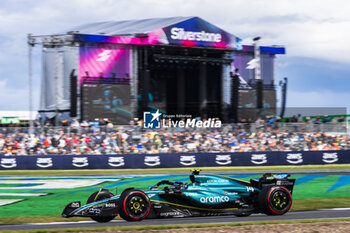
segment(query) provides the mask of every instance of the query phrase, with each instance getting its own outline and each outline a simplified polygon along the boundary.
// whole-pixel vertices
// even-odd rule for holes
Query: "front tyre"
[[[119,202],[119,214],[124,220],[129,221],[140,221],[148,216],[149,213],[151,208],[151,204],[149,199],[147,195],[143,192],[139,190],[128,190],[124,192],[120,195]]]
[[[263,188],[259,194],[258,199],[258,204],[260,211],[266,214],[267,215],[282,215],[288,212],[291,207],[292,203],[292,197],[290,191],[286,188],[282,186],[268,186]]]
[[[111,193],[106,189],[102,189],[99,191],[95,192],[92,194],[90,196],[87,201],[87,204],[94,202],[95,202],[110,198],[111,197],[113,197],[113,194]],[[115,215],[111,215],[113,216],[95,216],[90,218],[94,220],[94,221],[102,223],[108,222],[112,220],[117,216]]]

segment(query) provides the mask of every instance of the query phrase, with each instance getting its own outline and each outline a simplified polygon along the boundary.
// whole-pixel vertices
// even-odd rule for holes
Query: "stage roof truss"
[[[72,34],[67,34],[47,35],[36,35],[28,34],[27,41],[29,45],[33,46],[38,45],[42,45],[45,47],[52,47],[71,46],[79,46],[79,42],[74,41],[74,38]]]

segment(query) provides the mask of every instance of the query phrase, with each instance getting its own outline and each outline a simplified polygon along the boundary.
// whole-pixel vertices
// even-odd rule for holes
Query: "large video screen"
[[[276,113],[276,91],[274,90],[263,90],[263,111],[259,112],[256,108],[257,97],[256,90],[252,89],[246,89],[244,90],[239,90],[239,102],[238,106],[239,110],[239,119],[241,120],[244,118],[248,120],[252,120],[256,119],[257,115],[257,114],[262,115],[275,115]]]
[[[86,82],[89,78],[86,78],[86,76],[93,77],[113,77],[122,78],[131,77],[130,65],[131,63],[130,59],[131,53],[130,47],[126,45],[96,44],[82,44],[80,47],[79,70],[79,74],[81,82]]]
[[[83,120],[94,121],[97,119],[107,119],[111,121],[115,124],[128,124],[131,119],[130,94],[130,85],[113,84],[93,83],[84,83],[82,88],[83,92],[82,106]]]

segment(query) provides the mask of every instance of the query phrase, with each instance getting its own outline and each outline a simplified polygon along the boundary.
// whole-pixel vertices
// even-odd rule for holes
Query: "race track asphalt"
[[[148,219],[138,222],[129,222],[122,220],[114,220],[108,223],[97,223],[93,221],[89,221],[71,222],[40,223],[12,225],[0,225],[0,231],[5,230],[17,230],[36,229],[65,228],[98,227],[111,227],[124,226],[147,225],[165,225],[169,224],[173,225],[178,224],[190,224],[213,223],[247,222],[252,221],[288,220],[299,219],[325,219],[350,218],[350,208],[339,208],[335,209],[330,209],[311,211],[302,211],[290,212],[281,216],[268,216],[261,214],[254,214],[248,217],[223,216],[203,217],[176,218]]]

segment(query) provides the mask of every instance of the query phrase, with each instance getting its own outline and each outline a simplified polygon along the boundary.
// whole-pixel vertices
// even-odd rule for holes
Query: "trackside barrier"
[[[166,168],[189,167],[209,167],[232,166],[260,166],[283,165],[306,165],[329,164],[346,164],[350,163],[350,150],[338,150],[336,151],[304,151],[282,152],[247,152],[225,153],[214,153],[160,154],[138,154],[116,155],[79,155],[75,156],[71,155],[30,156],[6,156],[0,155],[0,170],[34,170],[57,169],[112,169],[143,168]]]

